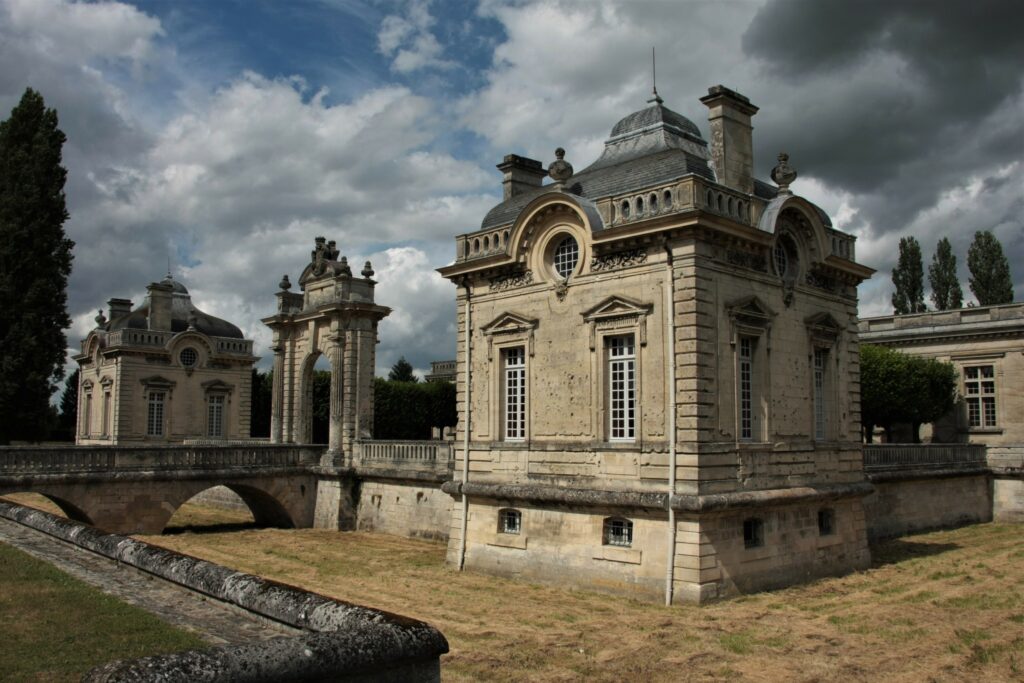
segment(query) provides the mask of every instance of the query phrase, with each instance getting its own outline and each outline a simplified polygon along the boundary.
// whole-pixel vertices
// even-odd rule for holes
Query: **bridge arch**
[[[89,514],[84,511],[83,506],[71,501],[67,498],[36,488],[8,491],[3,492],[0,497],[5,498],[22,494],[32,494],[41,496],[60,509],[64,516],[71,520],[86,524],[93,525],[94,523]],[[26,507],[37,507],[30,503],[26,503]],[[16,499],[19,505],[21,502]]]
[[[167,497],[160,509],[162,513],[161,518],[152,520],[149,530],[142,533],[163,533],[177,511],[184,505],[199,495],[219,486],[223,486],[239,497],[252,515],[256,525],[261,527],[294,528],[304,525],[303,514],[304,498],[316,494],[303,484],[296,491],[274,479],[255,481],[237,482],[213,480],[183,483],[174,494]]]

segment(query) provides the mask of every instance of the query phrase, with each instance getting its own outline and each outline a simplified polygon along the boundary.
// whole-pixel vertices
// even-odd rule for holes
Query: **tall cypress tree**
[[[931,298],[937,310],[947,310],[961,308],[963,301],[963,295],[957,274],[957,261],[948,238],[942,238],[937,245],[932,264],[929,267],[929,280],[932,291]]]
[[[895,314],[902,314],[923,312],[927,310],[924,302],[923,269],[920,245],[913,236],[900,239],[899,245],[899,254],[897,266],[892,270],[892,280],[896,288],[891,299]]]
[[[1008,261],[1004,254],[1000,243],[991,231],[977,231],[968,252],[969,284],[980,306],[1012,303],[1014,294]]]
[[[63,374],[66,344],[64,329],[71,325],[66,306],[66,286],[71,267],[73,242],[67,238],[62,227],[67,217],[64,190],[66,171],[61,165],[62,147],[66,137],[58,127],[57,111],[47,108],[40,94],[28,88],[8,119],[0,124],[0,350],[0,444],[15,439],[37,440],[45,437],[52,415],[48,402]]]

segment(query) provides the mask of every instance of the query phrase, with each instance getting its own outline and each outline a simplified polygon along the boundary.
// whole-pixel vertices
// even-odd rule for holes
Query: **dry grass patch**
[[[989,524],[901,539],[873,548],[876,564],[868,571],[780,591],[752,595],[703,607],[664,607],[586,591],[574,591],[445,568],[444,545],[377,534],[301,530],[253,529],[226,534],[188,533],[146,540],[224,564],[355,602],[419,618],[443,630],[453,649],[443,662],[446,681],[694,680],[795,681],[879,680],[896,681],[1000,681],[1020,679],[1024,670],[1024,606],[1020,593],[1024,570],[1015,555],[1021,551],[1021,527]]]

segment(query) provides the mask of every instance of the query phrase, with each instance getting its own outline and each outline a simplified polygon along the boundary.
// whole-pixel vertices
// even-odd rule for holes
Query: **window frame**
[[[501,440],[508,442],[525,442],[527,438],[527,430],[529,406],[528,387],[527,355],[525,345],[512,345],[500,349],[500,378],[501,410],[499,415]],[[517,383],[516,387],[518,414],[513,418],[510,406],[510,398],[513,390],[512,379]],[[514,429],[510,429],[513,419],[517,423]],[[514,365],[509,362],[511,358],[517,361]]]
[[[513,535],[522,535],[522,512],[514,508],[501,508],[498,512],[498,517],[497,532],[500,534]]]
[[[817,520],[819,536],[834,536],[836,533],[836,513],[834,508],[820,508],[817,513]]]
[[[763,519],[759,517],[748,517],[743,520],[743,541],[745,550],[751,550],[763,547],[765,546],[765,523]]]
[[[733,435],[737,444],[762,443],[768,440],[771,402],[771,336],[772,322],[776,314],[755,295],[727,303],[725,309],[729,327],[729,340],[732,351],[732,377],[730,382],[733,393]],[[744,344],[749,345],[749,400],[750,416],[749,435],[744,428]],[[721,428],[726,429],[725,423],[720,421]]]
[[[828,399],[830,383],[829,362],[831,349],[823,346],[813,346],[812,351],[812,397],[813,437],[815,441],[827,441],[829,434],[829,414],[831,403]]]
[[[966,412],[967,426],[969,430],[991,430],[1000,428],[999,415],[998,385],[996,380],[997,372],[995,363],[973,363],[962,366],[963,386],[963,393]],[[977,413],[977,425],[972,419],[972,409],[974,405]],[[991,391],[985,391],[985,384],[991,384]],[[989,370],[991,374],[987,378],[984,374],[985,370]],[[991,409],[991,421],[989,417],[989,405]],[[975,392],[970,391],[972,387],[976,388]],[[973,371],[974,377],[969,376]]]
[[[632,548],[634,540],[634,522],[626,517],[613,516],[604,518],[602,524],[602,545],[606,546],[624,548]]]
[[[605,353],[606,395],[608,403],[606,431],[608,441],[615,443],[631,443],[636,441],[638,412],[637,408],[638,364],[637,342],[633,333],[625,334],[610,334],[603,337]],[[616,354],[616,342],[623,342],[623,353]],[[621,428],[616,426],[617,419],[622,421]],[[620,398],[616,397],[617,392],[624,395]],[[621,433],[616,434],[617,429],[621,429]],[[622,387],[616,386],[621,381]],[[617,413],[621,413],[621,417],[617,417]]]
[[[206,398],[207,409],[206,434],[207,438],[221,439],[226,437],[226,417],[227,395],[223,393],[209,393]],[[216,423],[219,428],[214,434],[215,413],[219,413],[216,417]]]
[[[168,391],[164,389],[154,389],[147,391],[146,398],[147,409],[146,426],[146,437],[162,437],[166,436],[166,420],[167,416],[166,405],[168,401]],[[155,420],[155,413],[159,414]]]

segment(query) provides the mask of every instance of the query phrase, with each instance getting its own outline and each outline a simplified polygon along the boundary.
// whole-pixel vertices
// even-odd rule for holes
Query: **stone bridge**
[[[246,503],[258,524],[282,527],[310,527],[313,523],[318,478],[314,471],[323,447],[268,444],[223,446],[11,447],[0,448],[0,495],[21,492],[39,493],[58,505],[68,518],[118,533],[160,533],[180,506],[201,491],[220,485],[228,487]]]
[[[120,534],[160,534],[178,508],[192,497],[216,486],[226,486],[243,500],[259,525],[276,527],[371,528],[413,535],[431,535],[424,525],[446,531],[445,506],[451,500],[440,492],[440,485],[451,476],[451,443],[440,441],[358,441],[352,444],[352,454],[329,466],[322,465],[324,445],[271,444],[266,442],[149,446],[0,447],[0,495],[26,492],[41,494],[58,506],[68,518]]]

